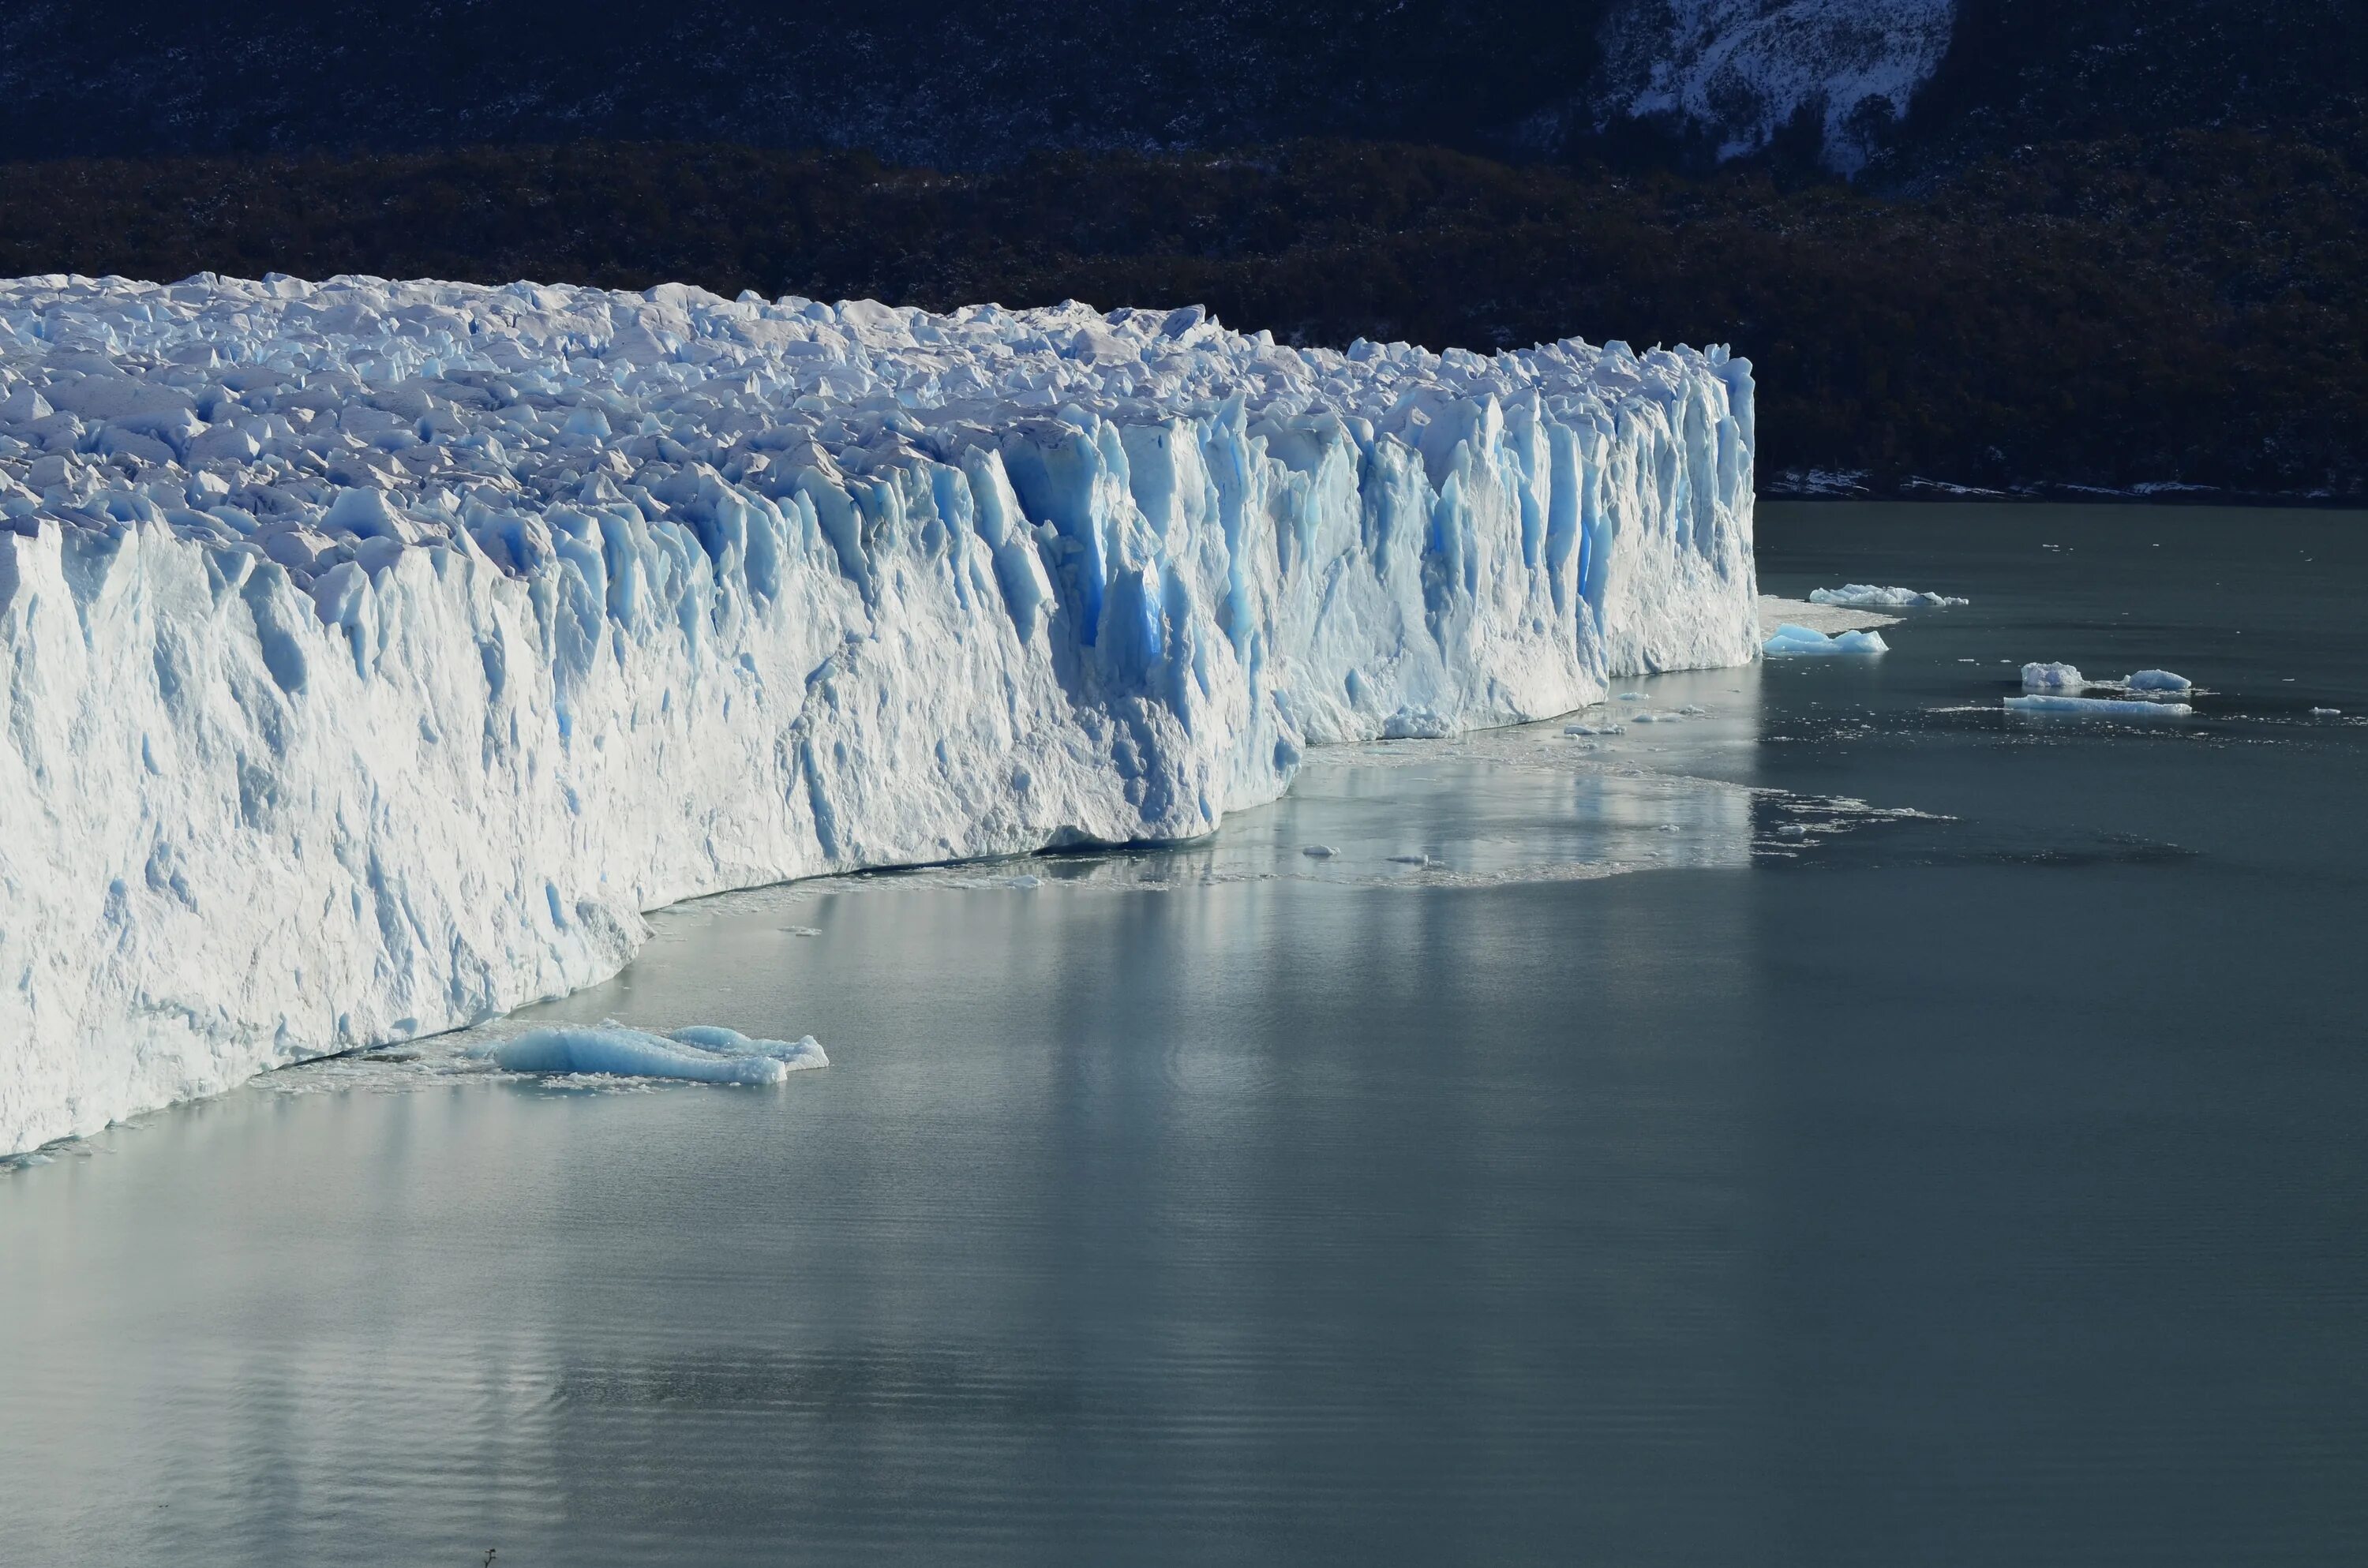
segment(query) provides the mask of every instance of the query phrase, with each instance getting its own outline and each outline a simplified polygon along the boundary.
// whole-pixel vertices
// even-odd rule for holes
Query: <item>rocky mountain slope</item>
[[[1396,139],[1504,154],[1675,156],[1698,164],[1770,149],[1842,170],[1917,171],[2021,142],[2309,118],[2358,97],[2368,76],[2368,7],[2347,0],[917,0],[898,6],[814,0],[789,8],[700,0],[655,9],[609,0],[428,0],[409,6],[243,0],[201,8],[142,0],[100,8],[68,0],[17,0],[0,36],[0,142],[16,158],[357,148],[384,151],[591,138],[867,149],[891,163],[983,168],[1042,148],[1217,149],[1311,136]]]

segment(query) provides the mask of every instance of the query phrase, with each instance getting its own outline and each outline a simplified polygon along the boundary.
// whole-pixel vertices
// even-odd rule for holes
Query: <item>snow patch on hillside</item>
[[[1955,0],[1628,0],[1607,21],[1598,119],[1672,118],[1713,135],[1721,159],[1754,153],[1804,108],[1817,115],[1824,130],[1823,160],[1840,174],[1855,174],[1870,157],[1880,126],[1904,117],[1914,93],[1932,75],[1949,47],[1955,18]]]

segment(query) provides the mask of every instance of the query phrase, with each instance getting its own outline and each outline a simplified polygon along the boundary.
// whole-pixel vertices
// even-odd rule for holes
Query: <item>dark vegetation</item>
[[[200,270],[584,281],[634,290],[659,281],[926,305],[1206,302],[1228,324],[1309,345],[1392,336],[1485,349],[1558,337],[1734,344],[1760,371],[1762,471],[1867,470],[1878,490],[1918,477],[1992,487],[2180,483],[2255,494],[2362,496],[2368,480],[2368,117],[2294,126],[2042,142],[1983,157],[1884,197],[1758,165],[1702,176],[1590,165],[1511,165],[1432,148],[1304,141],[1243,154],[1054,152],[963,175],[883,166],[866,154],[638,143],[496,147],[410,154],[0,164],[0,275],[67,269],[170,279]]]
[[[1815,106],[1749,167],[1715,168],[1712,130],[1600,120],[1604,28],[1651,24],[1650,0],[684,0],[660,8],[617,0],[13,0],[0,27],[0,274],[67,268],[166,278],[202,269],[700,285],[916,303],[1206,302],[1227,323],[1308,344],[1395,336],[1485,349],[1564,335],[1734,344],[1760,368],[1763,471],[1865,470],[1878,490],[1917,477],[1988,487],[2178,483],[2266,495],[2368,494],[2368,7],[2362,0],[1959,0],[1950,51],[1855,190],[1824,176]]]
[[[595,139],[869,149],[891,162],[986,167],[1036,148],[1177,149],[1340,135],[1479,147],[1585,88],[1598,62],[1597,28],[1614,0],[0,0],[0,145],[18,158],[193,152],[381,151]]]

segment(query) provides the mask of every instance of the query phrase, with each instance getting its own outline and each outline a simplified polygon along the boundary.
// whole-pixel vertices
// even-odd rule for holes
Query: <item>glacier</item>
[[[613,974],[644,938],[643,912],[700,894],[834,871],[1210,834],[1228,811],[1276,798],[1309,745],[1527,722],[1599,701],[1614,676],[1755,657],[1751,367],[1727,352],[1564,342],[1486,356],[1390,344],[1299,349],[1184,310],[918,309],[704,292],[201,275],[172,285],[48,274],[0,283],[0,1150],[23,1150],[295,1061],[469,1025]]]

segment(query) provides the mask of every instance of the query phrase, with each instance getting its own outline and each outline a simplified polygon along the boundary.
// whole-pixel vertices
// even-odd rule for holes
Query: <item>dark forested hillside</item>
[[[1733,343],[1761,369],[1763,471],[1863,470],[1875,489],[1920,478],[1978,486],[2191,484],[2289,496],[2368,494],[2368,119],[2293,136],[2228,130],[2047,144],[1981,163],[1919,198],[1879,199],[1829,181],[1789,187],[1757,167],[1702,176],[1504,163],[1407,145],[1304,141],[1247,155],[1058,153],[979,174],[889,168],[864,155],[598,143],[349,158],[81,162],[0,165],[0,274],[64,269],[169,278],[200,270],[573,280],[634,288],[679,278],[714,290],[920,303],[1208,303],[1227,324],[1307,344],[1389,336],[1485,349],[1564,336]]]
[[[1938,72],[1919,93],[1902,137],[1905,165],[1932,167],[2032,142],[2245,126],[2282,125],[2306,136],[2313,125],[2351,117],[2368,105],[2368,5],[2351,0],[1960,0],[1954,40]]]
[[[1309,343],[1389,336],[1485,348],[1564,335],[1732,343],[1761,366],[1768,469],[1863,471],[1878,487],[1917,476],[1969,485],[2186,483],[2262,494],[2360,495],[2368,483],[2368,5],[2360,0],[916,0],[902,6],[691,0],[656,9],[602,0],[227,0],[217,6],[16,0],[0,24],[1,273],[74,269],[170,278],[201,269],[655,283],[915,302],[1206,302],[1229,323]],[[1815,93],[1762,153],[1718,166],[1732,125],[1603,118],[1607,39],[1631,69],[1665,35],[1696,67],[1755,28],[1762,75],[1703,76],[1749,122],[1799,39],[1943,14],[1947,46],[1897,124],[1871,98],[1868,167],[1839,184]],[[1873,92],[1844,43],[1810,64]]]
[[[1243,146],[1311,135],[1393,140],[1553,158],[1700,156],[1679,126],[1598,136],[1607,35],[1637,48],[1759,26],[1878,31],[1927,0],[682,0],[662,7],[594,0],[222,0],[203,6],[163,0],[10,0],[0,14],[0,145],[10,158],[424,148],[585,140],[676,140],[791,148],[864,148],[891,162],[981,169],[1042,148],[1164,150]],[[2303,123],[2359,102],[2368,77],[2368,6],[2355,0],[1944,0],[1952,39],[1884,166],[1915,172],[2037,141],[2269,123]],[[1748,71],[1719,92],[1758,91]]]
[[[863,148],[889,160],[982,167],[1040,147],[1137,148],[1229,145],[1308,134],[1358,134],[1468,145],[1588,79],[1605,0],[796,0],[785,5],[697,0],[656,6],[609,0],[228,1],[201,7],[138,0],[101,7],[72,0],[10,0],[0,31],[0,142],[17,157],[333,149],[399,150],[513,142],[668,139],[770,146]]]

